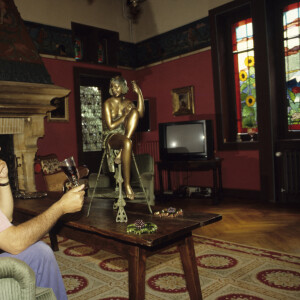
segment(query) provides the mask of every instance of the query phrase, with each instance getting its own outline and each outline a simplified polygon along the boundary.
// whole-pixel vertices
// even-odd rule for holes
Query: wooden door
[[[119,73],[79,68],[74,68],[74,80],[76,120],[78,147],[78,161],[80,165],[85,164],[89,169],[91,173],[97,173],[99,168],[102,155],[101,133],[102,129],[102,104],[109,96],[109,83],[111,78],[117,75],[121,75]]]

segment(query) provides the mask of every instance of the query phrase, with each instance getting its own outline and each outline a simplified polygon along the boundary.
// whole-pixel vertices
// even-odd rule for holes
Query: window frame
[[[285,69],[284,36],[284,30],[282,21],[283,19],[283,8],[290,4],[297,2],[294,0],[283,0],[279,1],[275,1],[273,8],[274,19],[281,20],[281,22],[275,22],[274,27],[274,48],[276,49],[275,54],[275,59],[277,67],[276,78],[276,82],[277,90],[276,88],[277,100],[276,98],[278,108],[277,113],[278,121],[281,126],[278,126],[278,135],[279,139],[289,140],[296,139],[300,139],[300,131],[295,132],[288,130],[287,110],[286,101],[286,78]]]
[[[217,145],[219,150],[252,149],[258,149],[258,141],[250,141],[237,142],[236,95],[234,72],[234,65],[232,51],[232,24],[244,19],[251,18],[251,4],[250,0],[243,0],[241,1],[234,1],[209,11],[211,30],[211,45],[213,72],[214,89],[215,95]]]

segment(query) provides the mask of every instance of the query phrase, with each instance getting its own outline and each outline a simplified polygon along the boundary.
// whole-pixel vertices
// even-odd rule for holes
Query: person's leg
[[[67,300],[67,296],[59,268],[53,252],[49,246],[43,242],[40,241],[32,245],[18,255],[13,255],[5,252],[0,255],[0,257],[14,257],[19,259],[25,262],[32,268],[35,273],[36,279],[36,286],[41,287],[52,288],[58,300]]]

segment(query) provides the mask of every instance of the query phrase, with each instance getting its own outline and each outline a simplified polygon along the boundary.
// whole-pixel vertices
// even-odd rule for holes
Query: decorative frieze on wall
[[[209,19],[207,17],[176,29],[172,30],[136,44],[137,62],[138,67],[154,63],[159,61],[168,59],[204,48],[210,46],[210,40]]]
[[[70,30],[41,24],[32,22],[24,21],[26,27],[28,32],[34,43],[37,49],[40,54],[45,54],[70,57],[74,58],[74,45],[72,39],[72,31]]]
[[[120,41],[120,50],[118,60],[118,65],[133,68],[137,68],[198,50],[210,46],[210,38],[209,19],[207,17],[143,41],[136,44]],[[26,21],[24,23],[40,54],[46,54],[74,58],[74,48],[72,38],[72,31],[69,30]]]

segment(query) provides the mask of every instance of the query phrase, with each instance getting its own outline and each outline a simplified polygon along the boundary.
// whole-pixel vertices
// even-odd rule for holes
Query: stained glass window
[[[101,91],[98,87],[86,86],[80,86],[80,96],[81,108],[82,136],[83,152],[98,151],[102,150],[101,136],[102,130],[102,98]]]
[[[247,133],[247,132],[251,134],[257,131],[257,113],[256,96],[255,73],[254,45],[253,36],[252,19],[249,18],[233,24],[232,29],[232,39],[234,67],[235,88],[236,98],[236,107],[237,129],[237,134]]]
[[[288,127],[289,131],[300,130],[300,51],[300,32],[299,21],[300,9],[299,11],[300,1],[292,4],[285,7],[283,14],[284,38],[285,67],[286,80],[287,100],[287,109]]]

